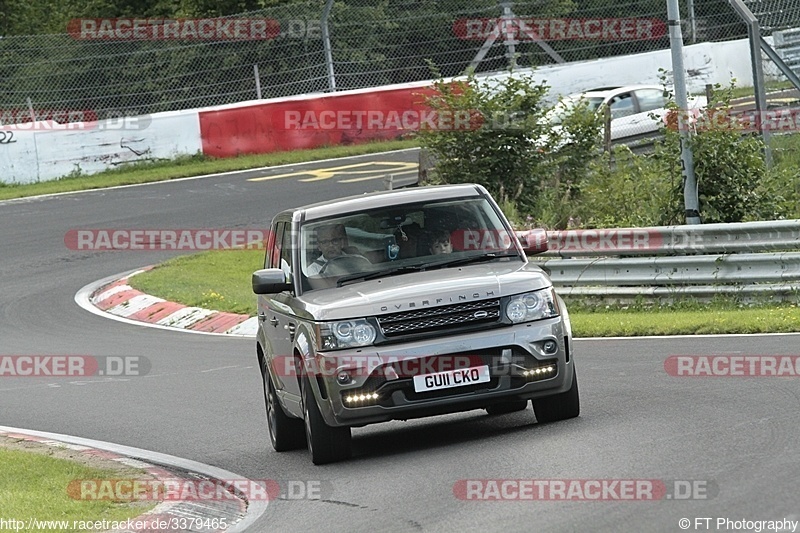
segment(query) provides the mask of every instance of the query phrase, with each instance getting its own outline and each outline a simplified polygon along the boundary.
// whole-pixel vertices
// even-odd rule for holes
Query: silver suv
[[[315,465],[346,459],[351,455],[351,426],[479,409],[495,414],[524,410],[531,399],[538,422],[550,422],[579,416],[579,398],[569,316],[546,273],[527,260],[526,254],[545,251],[546,241],[525,248],[486,189],[478,185],[454,185],[372,193],[283,211],[272,222],[264,268],[253,273],[252,286],[258,297],[257,355],[263,379],[269,433],[273,448],[278,452],[307,446]]]

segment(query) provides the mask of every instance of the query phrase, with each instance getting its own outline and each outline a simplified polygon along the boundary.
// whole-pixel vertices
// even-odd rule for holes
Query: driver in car
[[[347,238],[345,228],[343,224],[328,224],[316,228],[316,237],[317,247],[322,254],[307,267],[306,272],[307,276],[312,276],[325,275],[326,268],[331,261],[340,257],[354,257],[366,260],[362,255],[347,253],[344,249],[347,243]]]

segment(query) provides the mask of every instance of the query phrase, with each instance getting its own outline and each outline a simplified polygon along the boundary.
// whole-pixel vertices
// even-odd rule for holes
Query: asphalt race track
[[[153,366],[148,376],[124,378],[0,378],[0,425],[75,435],[161,452],[217,466],[253,479],[273,479],[285,486],[313,488],[315,498],[299,498],[297,491],[271,504],[251,531],[299,532],[314,531],[683,531],[678,520],[689,518],[689,531],[748,531],[734,527],[743,520],[800,520],[800,377],[672,377],[663,366],[670,355],[799,355],[800,336],[786,335],[576,341],[575,349],[582,403],[581,418],[538,426],[531,410],[492,418],[482,411],[354,429],[354,459],[344,463],[314,468],[306,452],[273,453],[268,442],[263,399],[253,340],[171,332],[119,323],[88,313],[73,302],[74,294],[88,282],[162,261],[176,252],[85,252],[68,250],[63,240],[68,229],[265,228],[274,213],[285,207],[383,188],[382,179],[364,171],[392,168],[390,162],[416,162],[415,151],[302,166],[0,203],[0,355],[145,356]],[[471,480],[655,480],[666,488],[668,496],[627,502],[613,497],[584,501],[492,501],[463,500],[458,489]],[[379,160],[384,166],[354,166],[330,173],[294,174],[312,168],[358,165]],[[280,178],[248,182],[255,176]],[[719,517],[733,521],[717,528]]]

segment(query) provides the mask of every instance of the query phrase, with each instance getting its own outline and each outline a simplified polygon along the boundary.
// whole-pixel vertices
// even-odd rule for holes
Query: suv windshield
[[[489,202],[483,198],[476,198],[385,206],[378,209],[305,222],[300,229],[300,246],[299,255],[304,291],[330,287],[347,282],[400,274],[432,268],[446,268],[451,265],[463,265],[475,261],[508,260],[523,260],[514,243],[515,238],[505,226]]]

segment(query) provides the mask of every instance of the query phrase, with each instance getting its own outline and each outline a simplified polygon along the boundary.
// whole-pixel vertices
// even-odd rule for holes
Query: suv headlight
[[[324,350],[342,349],[349,348],[367,346],[371,345],[375,341],[376,335],[376,329],[365,319],[354,319],[352,320],[340,321],[321,324],[319,327],[320,348]]]
[[[555,317],[559,315],[559,310],[555,294],[552,288],[527,293],[511,297],[505,305],[505,314],[512,323],[518,323],[538,320]]]

